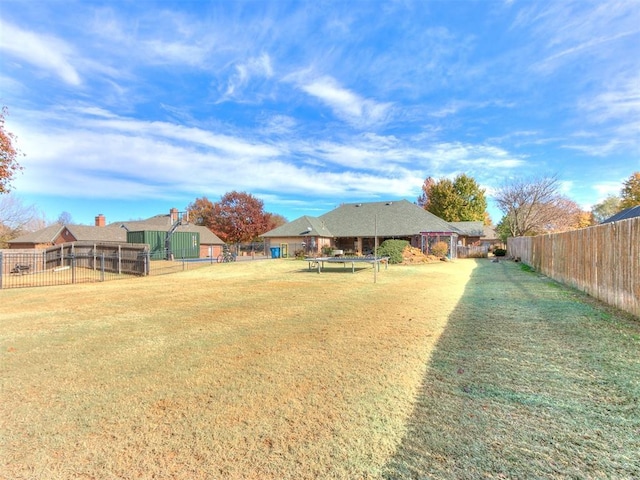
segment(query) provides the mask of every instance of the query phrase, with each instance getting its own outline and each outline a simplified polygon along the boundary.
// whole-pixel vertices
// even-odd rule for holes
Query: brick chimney
[[[100,214],[95,217],[95,226],[100,227],[105,227],[106,225],[106,219],[104,215],[102,214]]]
[[[170,220],[172,225],[176,222],[178,221],[178,216],[179,212],[177,208],[172,208],[170,211]]]

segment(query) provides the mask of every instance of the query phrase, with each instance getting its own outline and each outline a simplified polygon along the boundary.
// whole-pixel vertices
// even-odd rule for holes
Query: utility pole
[[[377,214],[375,214],[374,221],[374,262],[373,266],[374,274],[374,284],[377,283],[377,250],[378,246],[377,231]]]

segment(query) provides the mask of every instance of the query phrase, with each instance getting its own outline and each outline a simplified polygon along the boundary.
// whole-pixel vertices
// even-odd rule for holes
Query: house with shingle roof
[[[484,222],[480,221],[463,221],[461,222],[447,222],[451,225],[455,227],[462,232],[461,241],[463,245],[471,245],[480,242],[480,240],[484,235]]]
[[[105,216],[101,214],[95,217],[95,226],[55,224],[40,230],[23,235],[8,242],[10,249],[44,249],[55,245],[78,242],[102,244],[110,244],[127,243],[127,232],[140,232],[145,231],[170,232],[178,220],[178,210],[174,208],[167,214],[157,215],[145,220],[126,221],[114,222],[107,225]],[[200,253],[200,258],[217,257],[222,251],[224,242],[206,227],[189,223],[182,223],[175,228],[176,232],[198,233],[199,237]]]
[[[460,229],[418,206],[406,200],[395,201],[343,204],[337,208],[318,217],[304,216],[261,235],[265,240],[265,246],[267,250],[272,247],[280,247],[282,254],[294,255],[301,251],[306,255],[318,254],[325,249],[341,250],[345,255],[359,255],[371,253],[374,248],[376,237],[379,244],[386,239],[405,239],[414,247],[420,248],[426,252],[434,241],[447,241],[454,252],[458,237],[465,234]]]

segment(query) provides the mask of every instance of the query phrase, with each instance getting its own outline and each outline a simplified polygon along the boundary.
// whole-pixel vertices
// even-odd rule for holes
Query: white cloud
[[[598,93],[592,98],[586,99],[581,102],[580,107],[584,110],[590,113],[590,120],[600,123],[613,119],[619,120],[620,119],[625,120],[629,119],[640,120],[640,71],[635,74],[609,85],[607,89]]]
[[[241,99],[245,89],[250,82],[255,78],[271,78],[274,74],[270,56],[265,53],[257,57],[250,58],[247,62],[235,64],[235,73],[228,78],[226,90],[221,101],[232,99]]]
[[[287,134],[292,132],[296,128],[297,124],[296,119],[287,115],[273,115],[264,120],[263,125],[261,129],[261,133],[266,136]]]
[[[41,69],[49,72],[57,76],[70,85],[77,86],[81,84],[81,77],[72,63],[72,59],[75,55],[72,47],[65,42],[57,38],[25,30],[0,20],[0,29],[2,33],[0,37],[0,49],[19,60],[23,60]]]
[[[164,122],[148,122],[123,118],[100,120],[85,119],[81,124],[102,131],[114,130],[123,132],[126,136],[139,137],[153,137],[163,139],[167,141],[179,141],[191,144],[193,148],[200,146],[212,148],[236,157],[248,156],[253,157],[274,157],[280,153],[280,149],[265,143],[254,143],[228,135],[214,133],[198,128],[190,127]]]
[[[149,122],[120,117],[102,107],[84,106],[45,112],[35,118],[32,112],[19,111],[19,115],[35,123],[22,123],[16,131],[21,140],[21,147],[27,154],[24,165],[29,174],[15,183],[21,192],[75,197],[98,198],[158,198],[179,196],[216,195],[226,191],[277,192],[281,196],[340,199],[361,198],[416,198],[427,173],[482,170],[487,167],[503,169],[521,165],[521,161],[498,147],[457,143],[410,145],[398,138],[367,133],[345,138],[341,141],[290,137],[278,140],[268,137],[255,139],[165,122]],[[291,120],[286,117],[275,119],[289,128]]]
[[[542,70],[551,69],[556,66],[558,60],[562,60],[563,58],[589,52],[609,42],[614,42],[625,37],[636,35],[637,31],[631,31],[627,32],[624,32],[613,35],[603,35],[597,38],[593,38],[585,40],[580,43],[572,45],[565,49],[554,53],[534,64],[534,68],[538,68]]]
[[[318,99],[331,108],[336,116],[350,123],[355,126],[367,126],[382,123],[386,120],[392,106],[392,103],[380,103],[363,97],[339,85],[336,80],[328,76],[323,76],[312,80],[304,81],[299,84],[299,88],[310,95]]]
[[[598,182],[593,184],[592,188],[597,192],[599,197],[596,203],[600,202],[610,195],[619,196],[623,180],[619,182],[612,181],[608,182]]]
[[[155,62],[173,64],[179,64],[195,66],[202,66],[209,50],[207,46],[203,46],[191,43],[187,43],[179,41],[166,41],[154,39],[143,42],[147,56],[147,60],[151,62]]]

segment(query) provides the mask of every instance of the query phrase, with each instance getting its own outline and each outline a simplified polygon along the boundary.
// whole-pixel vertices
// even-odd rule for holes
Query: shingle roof
[[[27,243],[40,244],[53,242],[54,240],[64,227],[62,224],[57,223],[34,232],[29,232],[7,242],[9,243]]]
[[[601,222],[601,224],[614,222],[622,220],[630,219],[631,218],[640,217],[640,205],[638,205],[621,211],[614,215],[608,218]]]
[[[79,225],[67,225],[66,228],[75,237],[77,241],[96,242],[113,242],[126,243],[127,239],[126,231],[122,228],[111,226],[103,227]]]
[[[301,217],[287,224],[265,233],[262,237],[281,237],[306,235],[306,229],[311,226],[313,235],[329,237],[372,237],[376,235],[380,236],[393,237],[417,235],[422,232],[450,232],[461,234],[460,230],[429,212],[416,205],[405,200],[389,202],[349,203],[341,206],[319,217]]]
[[[483,228],[483,238],[488,239],[495,240],[493,239],[498,239],[499,237],[494,226],[486,225]]]
[[[290,237],[307,235],[312,236],[331,237],[333,236],[326,226],[322,224],[321,220],[319,218],[307,216],[304,216],[276,228],[262,235],[264,237]]]
[[[188,224],[179,226],[175,231],[182,232],[198,232],[200,235],[200,244],[211,245],[223,245],[224,241],[222,240],[205,226],[197,225],[190,223]]]
[[[484,234],[484,222],[480,221],[464,221],[462,222],[447,222],[461,231],[468,236],[473,236],[482,237]]]

